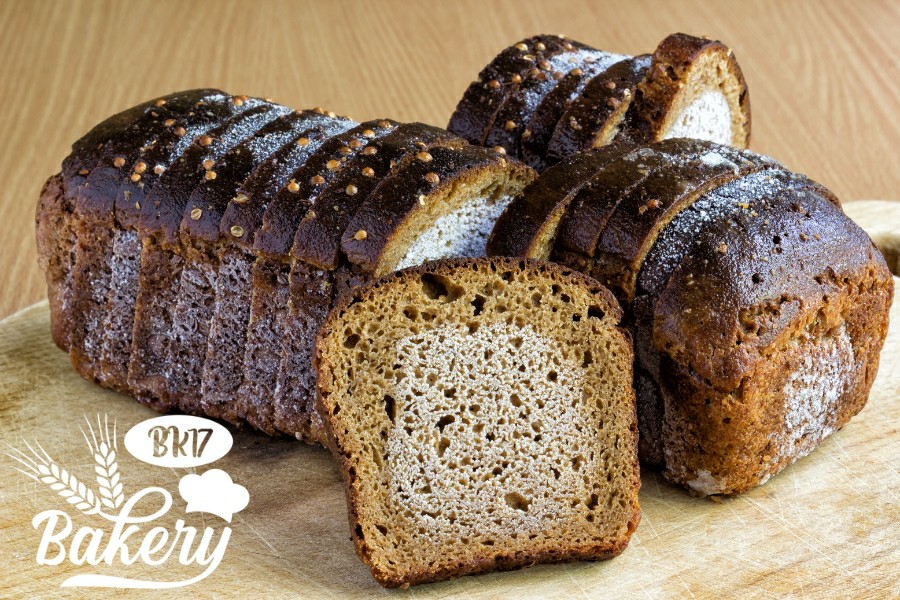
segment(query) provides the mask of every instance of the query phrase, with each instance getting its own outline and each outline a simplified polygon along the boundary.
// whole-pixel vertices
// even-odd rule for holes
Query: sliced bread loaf
[[[268,433],[285,433],[311,441],[323,440],[323,427],[313,408],[315,380],[311,362],[312,339],[338,294],[393,269],[432,257],[484,253],[484,241],[499,211],[536,176],[532,169],[493,150],[472,146],[451,133],[419,124],[402,124],[383,119],[359,124],[320,109],[298,113],[270,101],[201,90],[159,98],[145,115],[126,123],[105,144],[111,153],[74,193],[66,188],[64,176],[52,178],[42,194],[37,216],[39,247],[57,305],[70,296],[84,307],[74,336],[72,319],[56,309],[53,322],[61,346],[68,346],[82,375],[132,395],[157,410],[178,410],[252,424]],[[71,198],[71,218],[84,234],[67,244],[65,198]],[[73,249],[80,260],[70,283],[59,274]],[[429,243],[416,244],[421,232]]]
[[[623,551],[639,520],[636,419],[632,384],[632,350],[628,334],[617,326],[622,314],[613,296],[595,281],[550,263],[505,259],[440,260],[396,273],[358,289],[335,308],[321,330],[316,357],[320,411],[326,420],[330,443],[346,483],[351,533],[358,553],[380,583],[393,588],[485,571],[515,568],[542,562],[608,559]]]
[[[567,189],[560,189],[554,201],[569,206],[563,220],[578,235],[558,236],[552,259],[611,284],[625,308],[625,321],[634,334],[637,361],[635,373],[643,461],[661,467],[666,478],[701,494],[736,494],[751,489],[810,451],[863,407],[878,365],[878,354],[883,343],[893,286],[886,264],[865,234],[842,213],[839,202],[827,189],[765,157],[706,141],[669,139],[636,149],[604,165],[591,181],[574,200],[566,200]],[[538,243],[519,240],[515,227],[498,227],[507,221],[501,217],[489,248],[521,248],[525,256]],[[542,190],[540,199],[516,199],[507,211],[523,211],[530,205],[553,206],[552,187],[541,188],[540,179],[528,190]],[[560,176],[552,167],[544,175]]]
[[[662,41],[652,55],[632,57],[605,53],[563,37],[537,36],[506,49],[482,71],[480,79],[470,86],[451,119],[448,129],[474,142],[490,147],[497,146],[541,170],[572,154],[614,142],[646,143],[674,137],[693,137],[745,148],[749,142],[750,126],[749,98],[741,70],[731,50],[718,41],[675,33]]]

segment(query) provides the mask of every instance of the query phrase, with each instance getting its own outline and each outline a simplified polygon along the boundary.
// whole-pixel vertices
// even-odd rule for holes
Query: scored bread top
[[[572,202],[572,208],[566,214],[561,223],[556,247],[561,250],[576,252],[589,256],[593,256],[609,219],[613,216],[620,202],[658,171],[671,167],[673,163],[697,158],[710,151],[710,144],[702,140],[688,139],[671,139],[639,147],[611,162],[600,172],[593,179]]]
[[[319,195],[344,167],[346,162],[364,150],[370,141],[384,137],[400,124],[387,119],[377,119],[362,123],[328,140],[292,175],[288,184],[279,190],[268,206],[263,217],[263,223],[254,240],[254,251],[274,257],[286,257],[292,248],[296,229],[308,210],[314,210]]]
[[[578,98],[587,84],[596,76],[604,72],[618,60],[625,60],[627,56],[598,52],[610,60],[597,60],[579,65],[569,71],[543,99],[535,108],[533,112],[527,120],[526,127],[521,136],[521,153],[523,161],[541,171],[550,165],[547,159],[547,148],[557,125],[570,104]]]
[[[627,151],[626,146],[609,146],[572,155],[547,170],[512,201],[497,221],[488,242],[487,249],[488,256],[513,256],[549,260],[560,222],[573,199],[583,187],[589,183],[593,176],[611,161]]]
[[[548,35],[537,35],[525,39],[501,51],[479,74],[478,79],[470,84],[450,119],[447,129],[476,145],[484,145],[497,114],[506,98],[516,90],[539,59],[548,48],[553,52],[563,48],[564,40],[558,36]]]
[[[117,191],[115,201],[116,220],[124,227],[137,227],[144,211],[149,211],[144,200],[155,184],[171,165],[201,136],[211,129],[219,126],[233,116],[263,103],[261,99],[250,98],[245,101],[228,94],[197,100],[189,112],[179,117],[169,118],[162,122],[163,127],[156,130],[156,135],[140,158],[126,167],[129,172]]]
[[[102,158],[108,142],[130,128],[137,121],[155,112],[159,113],[161,108],[165,109],[166,104],[180,97],[201,97],[223,93],[214,89],[194,89],[163,96],[137,105],[110,117],[94,127],[72,145],[72,150],[62,163],[62,176],[65,189],[72,191],[76,190]]]
[[[644,258],[656,239],[658,233],[678,213],[708,191],[755,171],[777,168],[779,164],[767,157],[723,146],[710,146],[710,150],[694,160],[673,158],[671,163],[652,173],[630,191],[618,202],[614,212],[609,217],[592,253],[599,268],[593,273],[617,292],[627,300],[633,300],[637,276]]]
[[[517,87],[511,89],[504,99],[482,144],[489,147],[503,147],[509,155],[519,156],[521,151],[521,141],[528,127],[528,121],[541,102],[567,73],[581,65],[600,63],[610,64],[624,57],[609,54],[563,38],[552,38],[546,41],[534,44],[519,52],[528,53],[534,57],[531,68],[526,71]]]
[[[186,92],[169,95],[152,102],[149,108],[127,124],[121,122],[122,128],[117,132],[107,131],[110,136],[97,151],[99,155],[97,162],[88,169],[83,169],[85,183],[78,187],[66,187],[67,195],[75,196],[75,207],[80,214],[96,219],[111,217],[114,212],[116,198],[120,188],[132,174],[128,167],[144,157],[158,136],[166,120],[184,118],[201,101],[214,101],[219,98],[223,98],[224,94],[216,90],[191,90]]]
[[[167,243],[173,243],[177,240],[184,210],[199,179],[216,175],[214,170],[205,168],[205,164],[215,164],[224,154],[271,121],[290,112],[289,108],[265,102],[232,116],[202,135],[182,153],[158,179],[153,188],[145,197],[138,223],[139,229],[149,233],[158,233]]]

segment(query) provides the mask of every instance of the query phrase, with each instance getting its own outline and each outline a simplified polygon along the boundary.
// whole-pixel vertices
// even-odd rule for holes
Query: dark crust
[[[137,227],[146,234],[157,234],[167,243],[176,243],[185,208],[195,187],[202,183],[205,171],[201,163],[207,159],[214,161],[245,140],[248,135],[253,135],[256,130],[289,110],[282,106],[265,103],[229,117],[218,126],[207,131],[205,135],[198,138],[171,165],[157,180],[153,188],[146,196]],[[212,142],[205,145],[201,142],[212,137]]]
[[[522,83],[511,89],[501,104],[485,137],[483,145],[490,147],[503,147],[509,155],[518,157],[520,153],[521,137],[532,114],[540,103],[566,73],[580,66],[587,61],[592,61],[600,52],[581,43],[557,37],[542,36],[545,50],[533,51],[534,45],[529,45],[529,51],[523,52],[534,56],[531,67],[521,74]],[[509,122],[515,125],[510,128],[506,127]]]
[[[547,35],[537,35],[525,39],[501,51],[479,74],[478,80],[471,83],[450,119],[447,129],[457,135],[476,145],[484,145],[497,114],[506,98],[518,89],[519,84],[513,81],[514,76],[524,78],[539,59],[532,49],[536,43],[542,43],[549,48],[561,47],[563,40],[559,36]],[[525,44],[528,49],[524,51],[515,46]],[[536,60],[525,60],[523,56],[534,56]]]
[[[434,145],[445,145],[459,147],[467,144],[464,140],[442,129],[418,123],[400,124],[384,137],[373,141],[369,145],[377,150],[376,154],[357,153],[347,162],[338,175],[321,193],[312,211],[305,216],[297,228],[291,253],[293,259],[304,261],[324,269],[333,270],[337,268],[341,257],[341,237],[356,211],[386,178],[400,169],[419,152],[426,152]],[[348,185],[353,185],[356,190],[351,196],[347,191]],[[365,175],[363,170],[371,170],[372,175]]]
[[[548,258],[539,255],[544,245],[552,249],[560,221],[575,196],[590,179],[613,159],[625,151],[625,147],[607,147],[573,155],[548,169],[509,204],[495,224],[487,244],[487,256],[511,256],[533,258]]]
[[[660,127],[663,120],[671,109],[671,105],[680,90],[680,85],[693,64],[703,53],[718,53],[726,56],[730,72],[735,78],[741,91],[739,97],[740,109],[744,117],[742,132],[733,132],[732,145],[745,149],[750,143],[751,114],[748,88],[741,69],[731,50],[720,41],[696,37],[681,33],[668,35],[658,46],[652,56],[652,64],[644,80],[638,85],[635,99],[634,122],[635,126],[643,130],[645,140],[657,140],[661,134]]]
[[[377,569],[371,562],[369,550],[364,540],[357,535],[358,507],[362,501],[355,489],[355,477],[350,450],[340,446],[334,433],[335,421],[325,402],[320,386],[315,400],[319,414],[324,415],[328,445],[338,465],[345,484],[350,530],[356,551],[361,560],[370,567],[376,580],[385,587],[405,587],[488,571],[516,569],[536,564],[580,560],[603,560],[617,556],[625,549],[640,520],[638,493],[640,487],[639,464],[637,458],[638,443],[636,409],[632,421],[634,466],[633,515],[624,538],[615,544],[563,549],[559,551],[543,551],[530,554],[502,555],[496,560],[492,557],[454,565],[445,569],[428,571],[424,570],[400,576]],[[502,257],[489,259],[445,259],[398,271],[359,287],[339,300],[320,329],[317,338],[314,368],[319,376],[323,367],[320,354],[323,339],[328,336],[347,308],[353,304],[366,301],[379,292],[380,288],[395,284],[401,285],[426,273],[451,276],[457,269],[489,268],[493,271],[535,269],[545,276],[558,278],[562,284],[586,286],[609,309],[607,316],[618,323],[624,314],[611,292],[589,277],[558,264],[527,259]],[[622,337],[623,341],[630,346],[630,334],[618,325],[615,329]]]
[[[377,273],[384,253],[397,234],[403,223],[421,207],[420,197],[424,196],[425,205],[432,195],[455,183],[462,173],[511,168],[518,169],[529,169],[517,161],[505,158],[492,150],[472,146],[463,148],[436,147],[432,149],[433,162],[414,161],[401,171],[383,182],[359,209],[342,236],[342,248],[348,260],[369,272]],[[434,173],[440,180],[436,183],[429,182],[425,177]],[[364,239],[356,239],[361,231],[366,233]]]
[[[286,146],[295,144],[298,137],[308,128],[309,122],[308,116],[302,112],[292,112],[271,121],[242,143],[225,153],[211,169],[217,174],[215,179],[202,181],[193,191],[185,209],[180,226],[181,236],[212,243],[218,241],[222,216],[239,188],[260,165]],[[192,218],[194,209],[201,210],[199,219]]]
[[[308,128],[297,137],[309,140],[307,145],[288,145],[282,148],[255,169],[239,187],[238,192],[247,196],[248,200],[242,203],[230,201],[221,218],[219,231],[220,239],[250,251],[257,231],[262,224],[265,212],[271,199],[287,184],[292,174],[302,167],[312,154],[318,150],[320,146],[332,137],[358,125],[356,122],[342,117],[329,117],[323,113],[312,111],[302,111],[308,122]],[[244,235],[240,237],[231,236],[231,229],[234,225],[243,228]]]
[[[701,154],[709,150],[709,143],[701,140],[687,139],[669,139],[636,149],[612,162],[586,185],[573,200],[560,225],[555,250],[575,252],[592,257],[609,218],[614,214],[619,203],[630,191],[638,186],[655,171],[668,167],[674,158],[683,158]]]
[[[760,484],[760,478],[776,473],[798,457],[789,453],[772,461],[770,422],[781,423],[782,389],[792,366],[776,362],[782,353],[791,351],[788,341],[809,330],[815,340],[843,326],[854,348],[854,373],[830,414],[836,431],[862,409],[878,369],[879,353],[886,335],[894,282],[885,262],[868,237],[829,200],[807,190],[791,188],[763,205],[753,204],[760,215],[743,214],[704,233],[670,279],[655,308],[653,344],[660,356],[660,384],[664,392],[669,452],[664,477],[685,486],[702,469],[716,476],[721,493],[738,494]],[[716,244],[728,236],[728,252],[720,252]],[[689,355],[701,345],[705,348],[701,355]],[[709,309],[709,298],[715,299],[714,310]],[[683,306],[693,310],[686,316]],[[682,309],[672,311],[675,302]]]
[[[330,181],[335,179],[346,163],[372,141],[386,135],[400,123],[385,118],[365,122],[331,138],[322,144],[290,178],[299,186],[294,192],[287,185],[278,191],[265,210],[262,225],[254,238],[254,252],[265,255],[286,257],[290,252],[298,224]],[[328,161],[337,161],[340,166],[335,171],[327,168]],[[352,139],[363,143],[357,148],[350,147]],[[321,177],[321,182],[315,183],[313,177]],[[342,147],[351,151],[346,154],[341,152]],[[371,137],[363,134],[367,131],[372,131]]]
[[[258,99],[249,99],[240,106],[236,105],[232,96],[224,95],[199,100],[191,106],[189,112],[179,117],[174,117],[174,121],[170,126],[162,122],[163,127],[157,130],[151,143],[144,147],[139,159],[147,164],[147,169],[138,181],[132,181],[130,177],[124,177],[115,197],[115,214],[117,223],[124,228],[136,228],[146,209],[145,197],[164,173],[156,173],[156,166],[166,170],[179,158],[198,137],[219,126],[232,116],[263,103]],[[129,174],[133,172],[137,162],[126,164]]]
[[[187,96],[201,97],[223,93],[219,90],[211,89],[194,89],[163,96],[140,104],[112,116],[97,125],[73,144],[71,153],[64,160],[62,165],[63,187],[72,194],[84,182],[87,175],[81,172],[85,170],[91,171],[103,157],[106,143],[128,129],[137,121],[152,111],[167,110],[166,105],[176,97]]]
[[[836,206],[840,207],[840,203],[834,194],[822,185],[809,179],[803,175],[779,168],[766,169],[765,177],[784,186],[790,186],[797,191],[814,193],[828,200]],[[666,269],[659,270],[660,274],[654,275],[654,282],[648,278],[648,264],[652,259],[653,253],[649,252],[642,264],[637,278],[636,296],[648,295],[655,298],[665,285],[677,265],[676,261]],[[688,249],[693,241],[697,236],[697,231],[684,231],[676,232],[666,229],[666,240]],[[754,196],[749,198],[738,189],[729,195],[736,201],[740,199],[746,201],[748,209],[736,204],[730,214],[739,210],[750,210],[752,201],[767,199]],[[662,240],[658,237],[654,245],[655,251],[658,247]],[[707,222],[704,227],[714,226],[711,222]],[[714,192],[721,193],[721,187]],[[687,210],[693,210],[693,205]]]
[[[73,217],[64,207],[65,188],[63,182],[63,177],[61,173],[49,177],[42,188],[35,215],[36,241],[39,264],[44,272],[47,285],[51,322],[51,332],[54,342],[61,350],[68,351],[68,344],[70,325],[67,307],[71,297],[71,269],[73,261],[74,247],[67,238],[74,235]]]
[[[743,214],[707,231],[691,248],[659,295],[654,316],[654,346],[722,390],[734,390],[763,357],[765,350],[804,308],[820,305],[836,283],[851,281],[868,269],[876,269],[879,279],[890,282],[891,276],[884,259],[864,232],[828,200],[808,191],[802,195],[792,188],[768,203],[767,209],[757,208],[758,216]],[[702,309],[712,304],[716,310]],[[686,315],[684,308],[695,309]]]
[[[110,138],[101,150],[97,163],[93,165],[82,186],[70,190],[78,213],[94,219],[107,219],[114,213],[116,193],[131,174],[130,167],[146,154],[146,148],[154,142],[164,128],[163,123],[168,119],[183,120],[199,101],[212,101],[228,98],[223,93],[213,90],[195,90],[188,92],[173,94],[167,97],[164,105],[148,110],[115,135]],[[115,165],[116,158],[125,162],[121,167]]]
[[[779,168],[779,164],[766,157],[711,144],[711,149],[733,162],[710,165],[698,160],[669,165],[651,174],[621,200],[607,222],[593,254],[597,265],[594,275],[629,302],[634,296],[637,276],[644,258],[660,232],[678,212],[688,207],[705,193],[756,171]],[[652,200],[661,203],[655,209],[651,204]]]
[[[552,164],[569,155],[589,149],[595,146],[599,137],[614,127],[618,127],[624,119],[623,109],[627,111],[634,97],[636,87],[643,78],[650,64],[649,55],[642,55],[615,63],[602,73],[594,77],[584,88],[581,93],[569,106],[561,116],[549,141],[546,154],[548,162]]]
[[[523,131],[520,154],[523,161],[540,172],[552,165],[547,159],[547,147],[559,120],[568,107],[580,94],[586,84],[595,76],[604,71],[609,67],[600,67],[604,63],[593,62],[580,65],[568,72],[547,95],[540,103],[529,118],[527,124],[527,134]]]

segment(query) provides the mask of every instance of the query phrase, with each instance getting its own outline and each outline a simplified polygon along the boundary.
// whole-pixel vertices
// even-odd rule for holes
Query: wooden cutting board
[[[355,555],[348,533],[343,492],[336,469],[325,450],[249,432],[237,432],[231,453],[209,467],[220,467],[250,491],[250,506],[234,516],[232,537],[222,562],[205,581],[169,593],[59,587],[71,575],[92,572],[147,579],[179,580],[203,571],[195,566],[75,566],[65,560],[60,566],[38,565],[35,558],[41,535],[30,522],[42,510],[67,508],[66,502],[47,486],[13,470],[19,463],[0,454],[0,566],[0,597],[254,597],[354,598],[398,594],[418,598],[727,597],[900,597],[900,369],[900,303],[891,312],[892,329],[883,352],[879,374],[866,409],[813,453],[759,488],[738,497],[719,500],[693,498],[651,472],[644,472],[641,493],[642,521],[626,552],[610,562],[540,566],[515,572],[491,574],[393,592],[381,589]],[[87,420],[106,415],[121,435],[137,423],[156,415],[128,398],[83,381],[71,369],[68,358],[51,343],[47,303],[39,303],[0,322],[0,440],[9,454],[38,442],[54,460],[82,481],[95,482],[94,463],[81,432]],[[119,440],[118,464],[125,495],[151,485],[171,490],[176,506],[160,523],[171,527],[178,516],[199,527],[209,525],[221,530],[225,523],[215,516],[192,513],[185,517],[176,489],[186,470],[149,466],[128,454]],[[870,231],[896,264],[900,224],[900,203],[849,203],[846,210]],[[103,519],[71,510],[76,525],[103,526]]]

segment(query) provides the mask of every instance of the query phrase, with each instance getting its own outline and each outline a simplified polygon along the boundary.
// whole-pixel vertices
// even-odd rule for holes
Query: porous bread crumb
[[[637,522],[636,416],[631,385],[633,356],[630,341],[615,324],[622,314],[611,295],[592,280],[566,273],[555,264],[507,259],[451,259],[396,273],[358,290],[330,314],[317,345],[320,411],[327,419],[333,446],[348,487],[352,529],[358,552],[381,584],[394,587],[483,571],[560,560],[609,558],[621,552]]]
[[[400,269],[420,264],[428,260],[455,257],[485,257],[487,240],[497,219],[512,199],[511,195],[497,198],[486,197],[476,198],[456,209],[437,218],[433,224],[419,235],[409,248],[396,269]]]
[[[732,116],[727,97],[718,89],[706,89],[698,96],[674,119],[674,123],[663,135],[660,139],[681,138],[691,138],[702,139],[729,145],[732,141]]]
[[[585,370],[563,356],[557,340],[540,335],[530,325],[512,330],[504,323],[491,323],[470,333],[463,324],[447,325],[401,339],[396,345],[399,380],[393,395],[403,407],[388,434],[387,453],[394,458],[387,485],[397,506],[413,511],[415,520],[428,528],[454,526],[458,536],[505,536],[512,527],[521,533],[542,532],[544,519],[584,518],[584,503],[570,506],[566,499],[584,486],[583,475],[602,468],[591,431],[577,425],[591,419],[582,399]],[[583,455],[585,462],[560,461],[560,454]]]

